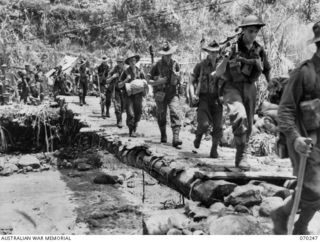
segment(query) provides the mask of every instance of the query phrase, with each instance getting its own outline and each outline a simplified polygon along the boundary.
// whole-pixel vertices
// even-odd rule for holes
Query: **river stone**
[[[167,235],[183,235],[183,232],[182,231],[178,229],[173,228],[171,229],[167,232]]]
[[[0,171],[3,170],[6,162],[6,159],[4,157],[0,157]]]
[[[18,166],[24,168],[22,167],[27,167],[29,166],[35,169],[41,168],[40,167],[40,163],[39,158],[38,160],[35,156],[29,155],[25,155],[23,156],[19,159]]]
[[[193,214],[194,212],[194,214],[193,218],[195,222],[198,222],[202,220],[203,219],[205,219],[210,216],[211,212],[211,210],[204,207],[195,207],[195,208],[192,212]]]
[[[259,213],[262,216],[266,216],[266,217],[270,216],[271,211],[272,211],[277,208],[284,204],[282,198],[278,197],[268,197],[264,199],[263,200],[260,206]]]
[[[110,184],[112,185],[120,182],[117,181],[119,180],[118,176],[114,176],[106,174],[100,174],[94,178],[93,182],[96,184]]]
[[[199,230],[197,230],[193,232],[193,235],[205,235],[203,231]]]
[[[219,213],[223,210],[227,208],[226,207],[223,203],[219,202],[215,203],[210,206],[210,211],[213,213]]]
[[[221,217],[217,219],[217,218],[213,217],[212,220],[210,217],[208,220],[209,229],[210,235],[256,235],[263,234],[263,231],[257,219],[252,216],[248,215],[226,215],[228,216]]]
[[[234,206],[239,204],[245,206],[250,207],[248,206],[258,205],[262,202],[262,198],[261,193],[263,191],[263,187],[257,186],[250,184],[246,184],[248,185],[240,186],[236,187],[232,193],[227,197],[225,199],[226,204],[229,205],[229,204]]]
[[[15,156],[14,156],[10,158],[9,161],[10,164],[18,165],[19,163],[19,158]]]

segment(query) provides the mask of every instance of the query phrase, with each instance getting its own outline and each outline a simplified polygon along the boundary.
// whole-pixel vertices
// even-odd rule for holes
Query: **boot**
[[[109,108],[107,106],[106,111],[106,117],[109,118],[110,118]]]
[[[198,149],[200,146],[203,134],[196,134],[196,137],[193,143],[195,148]]]
[[[172,146],[177,148],[178,146],[182,145],[182,141],[179,139],[180,127],[177,127],[173,128],[173,137]]]
[[[309,223],[315,214],[316,212],[317,211],[311,208],[307,208],[303,207],[301,210],[299,217],[294,226],[293,235],[310,235],[310,231],[309,233],[308,228]]]
[[[167,143],[167,137],[166,130],[166,126],[162,126],[160,127],[161,137],[161,143]]]
[[[83,97],[79,96],[79,100],[80,106],[83,106],[82,98]]]
[[[123,126],[122,124],[122,120],[120,119],[118,119],[117,123],[117,127],[121,129]]]
[[[249,170],[250,168],[246,160],[246,146],[247,148],[246,141],[246,135],[241,135],[243,136],[235,136],[236,153],[235,158],[235,167],[246,170]]]
[[[137,137],[137,135],[134,129],[129,129],[129,137]]]
[[[273,230],[274,234],[279,235],[284,235],[288,234],[288,229],[287,227],[288,221],[292,207],[293,203],[292,195],[291,197],[287,198],[285,201],[284,205],[272,211],[271,210],[270,216],[273,222],[274,227]]]
[[[212,144],[210,154],[210,158],[218,158],[219,156],[217,150],[218,146],[218,142],[216,140],[212,140]]]
[[[85,100],[85,97],[87,96],[83,96],[82,100],[83,98],[83,104],[87,104]]]

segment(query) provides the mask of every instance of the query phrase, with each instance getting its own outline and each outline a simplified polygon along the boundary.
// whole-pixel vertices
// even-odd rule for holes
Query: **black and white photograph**
[[[138,240],[134,235],[160,235],[173,239],[170,235],[190,236],[197,239],[221,240],[220,235],[226,235],[235,240],[249,241],[250,237],[281,240],[286,239],[317,241],[320,231],[320,0],[0,0],[0,240],[80,241],[112,239],[111,235],[127,235]]]

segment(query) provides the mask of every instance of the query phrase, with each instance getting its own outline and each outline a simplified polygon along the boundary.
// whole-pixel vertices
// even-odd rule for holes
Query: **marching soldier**
[[[87,68],[87,62],[83,60],[80,61],[79,73],[80,77],[79,78],[79,84],[78,82],[79,88],[79,96],[80,106],[83,106],[83,104],[86,104],[85,99],[87,92],[88,89],[89,75]]]
[[[116,118],[117,120],[117,126],[118,128],[122,128],[122,114],[124,110],[124,103],[122,90],[120,89],[118,85],[119,79],[121,75],[124,70],[124,58],[118,55],[117,60],[116,59],[117,64],[109,73],[109,74],[107,81],[106,81],[108,85],[108,82],[111,88],[112,92],[111,96],[114,96],[113,100]]]
[[[180,73],[180,68],[177,62],[172,59],[172,54],[176,52],[177,46],[171,46],[167,41],[159,52],[162,56],[162,59],[157,62],[153,67],[150,72],[150,79],[154,81],[160,83],[157,85],[153,84],[154,88],[154,95],[157,107],[157,117],[158,125],[160,129],[161,137],[161,143],[167,143],[166,122],[167,110],[169,106],[170,114],[171,126],[173,133],[173,137],[172,146],[178,148],[183,142],[179,139],[179,135],[181,126],[181,120],[179,114],[180,101],[179,97]]]
[[[138,93],[134,95],[129,96],[126,92],[124,87],[125,83],[129,83],[136,79],[145,79],[144,73],[135,65],[140,59],[140,55],[134,55],[133,53],[129,53],[127,59],[125,60],[125,64],[130,65],[122,72],[118,86],[124,91],[124,96],[126,105],[127,121],[127,125],[129,129],[129,137],[138,137],[136,132],[138,123],[140,121],[142,113],[142,109],[143,93]]]
[[[194,141],[194,147],[199,149],[201,141],[203,135],[207,132],[210,125],[211,124],[213,128],[212,133],[212,145],[210,153],[210,158],[218,158],[218,154],[217,149],[219,142],[222,136],[222,118],[223,108],[221,103],[219,99],[218,90],[218,84],[217,77],[211,74],[215,72],[217,66],[219,53],[220,48],[219,47],[218,42],[214,41],[207,46],[202,49],[208,53],[207,58],[195,66],[190,82],[190,88],[191,100],[193,104],[198,103],[197,118],[198,125],[196,133],[196,137]],[[195,91],[195,86],[197,87]]]
[[[320,127],[319,113],[320,83],[320,21],[313,26],[314,37],[309,43],[315,43],[317,49],[312,58],[304,62],[296,69],[290,73],[290,78],[286,86],[280,102],[278,113],[278,119],[279,129],[286,137],[289,154],[293,167],[293,174],[297,176],[298,182],[302,179],[302,190],[300,204],[301,211],[298,219],[294,225],[293,234],[297,234],[304,235],[309,234],[308,229],[308,225],[315,214],[320,208]],[[278,208],[271,213],[271,217],[274,222],[274,234],[287,234],[288,230],[287,225],[289,216],[293,207],[293,200],[292,196],[285,200],[284,205]],[[305,172],[300,174],[299,169],[303,164],[305,167]]]
[[[235,143],[236,147],[235,166],[244,169],[250,169],[245,159],[245,154],[250,135],[252,130],[256,101],[256,87],[255,83],[263,72],[268,83],[270,79],[270,73],[271,67],[269,63],[263,47],[258,44],[255,39],[259,31],[265,24],[255,15],[250,15],[243,19],[242,23],[239,27],[243,29],[237,40],[232,44],[230,49],[226,54],[222,62],[217,68],[217,76],[221,76],[225,81],[222,88],[223,100],[227,106],[234,135]]]
[[[109,110],[111,103],[111,94],[112,90],[110,90],[109,86],[106,86],[106,80],[108,76],[109,71],[109,67],[107,63],[107,61],[108,61],[106,56],[103,56],[102,58],[102,62],[97,68],[98,75],[99,81],[98,86],[100,83],[101,101],[100,99],[101,111],[101,116],[104,117],[104,110],[106,106],[106,117],[110,117]]]

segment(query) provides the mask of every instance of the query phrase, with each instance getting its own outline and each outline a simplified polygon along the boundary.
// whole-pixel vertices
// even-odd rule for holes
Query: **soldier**
[[[183,143],[179,138],[179,134],[181,126],[181,120],[179,114],[180,101],[179,96],[180,74],[180,68],[177,62],[172,59],[172,54],[176,52],[177,46],[172,46],[167,42],[165,42],[160,52],[158,53],[162,55],[162,59],[157,62],[152,68],[150,72],[150,79],[160,83],[157,85],[153,84],[154,88],[154,95],[157,107],[157,117],[158,125],[160,129],[161,137],[161,143],[167,143],[166,126],[167,109],[169,106],[170,114],[171,126],[173,133],[173,137],[172,146],[178,148]]]
[[[126,92],[124,86],[125,83],[129,83],[136,79],[145,79],[144,73],[135,65],[140,59],[140,55],[135,55],[130,52],[126,60],[125,59],[125,64],[130,65],[121,73],[120,81],[118,85],[124,92],[124,97],[126,105],[127,121],[127,125],[129,129],[129,137],[138,137],[136,132],[138,123],[140,121],[142,113],[142,109],[143,93],[138,93],[134,95],[129,96]]]
[[[109,110],[109,109],[111,105],[111,97],[112,89],[111,91],[109,85],[106,86],[106,80],[108,76],[109,71],[109,67],[107,63],[107,58],[108,57],[104,56],[102,58],[102,63],[97,67],[99,82],[100,86],[101,98],[100,102],[101,108],[101,116],[104,117],[104,109],[106,106],[106,117],[110,117]]]
[[[89,73],[87,69],[87,62],[83,60],[80,61],[79,74],[80,75],[79,80],[78,86],[79,92],[79,98],[80,106],[84,106],[82,105],[87,103],[85,101],[86,94],[87,94]]]
[[[6,70],[7,66],[8,65],[5,64],[1,65],[1,70],[0,85],[0,105],[3,105],[4,104],[4,100],[3,95],[5,92],[5,86]]]
[[[211,75],[216,69],[218,61],[219,52],[220,48],[219,47],[218,42],[214,41],[207,46],[202,49],[208,53],[207,58],[195,66],[190,82],[190,91],[192,103],[198,103],[197,117],[198,125],[196,133],[196,137],[194,141],[194,147],[199,149],[201,141],[203,135],[207,132],[210,125],[213,127],[212,132],[212,145],[210,153],[210,158],[218,158],[218,154],[217,149],[219,142],[222,136],[222,118],[223,108],[221,103],[219,99],[218,90],[218,84],[217,77]],[[197,84],[197,89],[196,89],[199,93],[195,92],[194,84]]]
[[[25,70],[23,74],[21,75],[20,75],[22,79],[22,87],[21,98],[25,104],[26,103],[28,102],[28,98],[30,94],[30,84],[31,82],[34,78],[33,72],[32,72],[29,64],[25,64]]]
[[[44,79],[44,75],[40,64],[37,64],[36,67],[36,71],[34,81],[33,80],[30,84],[30,89],[32,98],[35,103],[39,103],[43,101],[44,97],[44,90],[43,85]]]
[[[243,29],[237,40],[232,44],[230,49],[226,54],[221,64],[217,68],[216,74],[220,77],[221,76],[225,81],[222,88],[223,100],[227,107],[233,131],[236,148],[235,166],[244,169],[249,169],[248,163],[246,162],[244,157],[250,135],[252,130],[256,101],[256,87],[255,83],[263,72],[268,83],[270,79],[270,72],[271,68],[264,50],[255,40],[259,30],[265,25],[256,15],[250,15],[243,19],[242,23],[239,27]]]
[[[121,75],[124,70],[124,58],[120,56],[118,56],[116,62],[117,60],[117,65],[109,72],[109,76],[107,80],[107,82],[111,88],[112,90],[113,101],[114,105],[115,113],[117,121],[117,126],[118,128],[122,128],[122,114],[124,110],[124,103],[122,90],[120,89],[118,85],[119,79]]]
[[[294,225],[293,234],[308,234],[308,225],[316,212],[320,207],[320,165],[319,161],[320,157],[320,121],[318,116],[320,107],[318,102],[320,95],[320,21],[313,26],[314,37],[309,43],[315,43],[317,49],[312,58],[304,62],[295,70],[290,74],[290,78],[286,86],[280,102],[278,113],[279,130],[286,136],[289,154],[293,167],[293,172],[297,177],[298,181],[303,178],[297,173],[302,162],[306,162],[300,205],[301,212],[299,218]],[[293,205],[293,200],[291,196],[285,200],[284,205],[278,208],[271,213],[271,217],[274,222],[274,234],[287,234],[288,231],[287,226],[288,218]],[[311,141],[314,148],[311,148]],[[307,159],[302,159],[302,157],[307,157]]]

